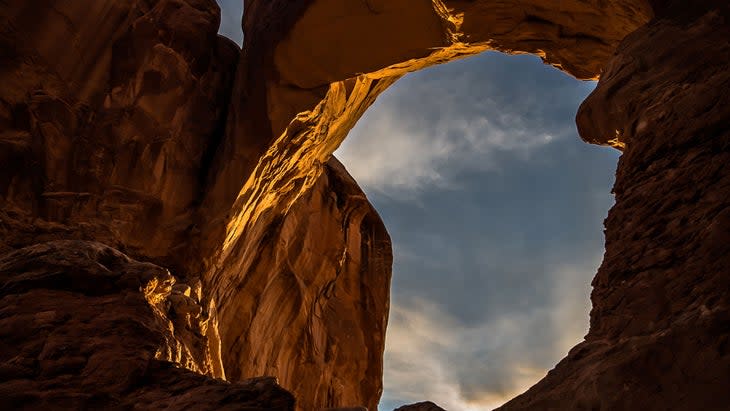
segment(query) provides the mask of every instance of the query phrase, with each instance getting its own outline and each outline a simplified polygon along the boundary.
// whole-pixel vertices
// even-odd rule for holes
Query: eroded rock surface
[[[239,50],[235,44],[216,35],[220,19],[218,7],[213,0],[188,0],[128,1],[106,0],[82,1],[44,0],[33,2],[5,1],[0,8],[2,62],[0,66],[0,161],[4,166],[1,178],[2,211],[15,220],[49,233],[46,238],[81,238],[104,243],[186,273],[189,267],[181,258],[194,232],[193,217],[210,155],[222,130]],[[13,248],[39,239],[24,236],[20,229],[0,238],[0,247]]]
[[[0,165],[0,257],[2,261],[2,403],[14,409],[228,409],[293,409],[294,399],[270,378],[233,385],[209,377],[224,377],[214,306],[190,269],[188,248],[195,233],[193,220],[205,173],[222,131],[239,50],[231,41],[216,36],[220,13],[214,1],[43,1],[37,2],[11,1],[0,4]],[[134,262],[115,247],[138,258],[166,265],[188,281],[170,290],[175,278],[162,266]],[[71,238],[94,241],[57,242]]]
[[[138,262],[111,248],[95,242],[68,240],[38,244],[7,253],[0,257],[0,396],[6,409],[145,409],[185,409],[218,410],[223,409],[294,410],[294,397],[277,385],[273,378],[252,380],[234,384],[204,376],[216,374],[215,359],[205,337],[210,324],[207,310],[200,306],[196,296],[186,297],[185,310],[173,290],[175,279],[167,270],[154,264]]]

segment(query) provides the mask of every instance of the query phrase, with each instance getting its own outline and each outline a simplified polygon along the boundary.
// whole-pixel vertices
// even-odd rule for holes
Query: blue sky
[[[386,341],[384,392],[380,410],[391,410],[406,403],[430,399],[450,411],[490,410],[534,384],[587,333],[590,283],[603,254],[602,222],[614,200],[610,192],[619,153],[615,149],[586,145],[577,136],[573,118],[579,104],[596,84],[580,82],[544,64],[536,57],[487,53],[407,75],[381,96],[356,126],[336,153],[367,194],[383,218],[393,240],[394,254],[391,313]],[[218,0],[223,9],[222,32],[240,42],[241,0]]]

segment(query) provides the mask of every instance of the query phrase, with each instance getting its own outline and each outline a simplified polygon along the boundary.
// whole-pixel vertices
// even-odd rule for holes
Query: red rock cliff
[[[0,395],[19,408],[117,407],[250,407],[254,409],[292,409],[294,400],[270,378],[231,384],[205,377],[239,379],[270,374],[296,396],[299,410],[362,405],[375,409],[380,395],[391,255],[388,233],[356,184],[330,155],[376,96],[405,73],[489,49],[533,54],[579,78],[596,78],[605,67],[598,88],[582,107],[577,121],[584,140],[624,149],[615,187],[617,203],[606,222],[607,252],[594,284],[591,332],[547,377],[504,409],[720,409],[728,406],[722,391],[730,379],[727,346],[728,184],[724,165],[727,146],[728,5],[714,0],[686,4],[674,1],[572,0],[546,5],[539,1],[247,0],[244,51],[216,35],[220,13],[213,0],[42,0],[32,3],[11,0],[0,4],[0,163],[8,165],[0,171],[0,298],[4,299],[0,327],[4,346],[0,376]],[[116,381],[103,390],[100,381]]]

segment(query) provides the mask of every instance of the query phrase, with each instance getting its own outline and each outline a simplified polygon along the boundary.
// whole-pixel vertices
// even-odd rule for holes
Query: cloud
[[[556,70],[524,62],[536,59],[529,56],[507,56],[490,53],[485,55],[410,74],[384,93],[356,126],[336,153],[366,191],[382,193],[394,197],[409,198],[432,187],[452,189],[459,188],[458,175],[466,171],[498,172],[506,155],[529,159],[535,149],[575,135],[572,117],[577,107],[575,97],[582,98],[593,85],[562,78],[546,86],[533,81],[534,77],[544,77],[545,70],[551,70],[555,80]]]
[[[496,121],[485,116],[469,117],[456,112],[442,113],[445,117],[433,120],[420,121],[387,104],[378,107],[366,121],[364,126],[353,131],[353,135],[341,146],[336,155],[347,164],[350,172],[357,177],[358,182],[367,189],[384,192],[392,195],[402,191],[411,192],[421,191],[430,187],[453,188],[457,185],[454,176],[465,170],[487,170],[496,168],[498,156],[507,151],[516,152],[526,156],[536,147],[552,142],[557,137],[548,132],[530,129],[519,116],[503,114]],[[440,104],[446,105],[444,111],[452,111],[448,107],[457,108],[457,104],[441,100]]]
[[[447,410],[483,411],[495,408],[527,389],[536,382],[583,337],[587,330],[587,295],[589,276],[600,260],[599,255],[581,264],[556,266],[550,269],[551,286],[543,291],[549,296],[547,304],[533,306],[528,309],[492,318],[480,323],[467,325],[452,316],[440,305],[419,297],[403,298],[392,306],[386,345],[386,363],[384,380],[387,390],[380,409],[392,409],[395,405],[424,400],[424,393]],[[541,329],[552,329],[558,332],[535,332]],[[579,293],[582,298],[573,298]]]
[[[572,138],[534,151],[533,155],[551,159],[540,162],[509,161],[501,174],[474,172],[459,176],[466,189],[452,192],[431,188],[419,195],[420,206],[375,195],[374,200],[393,238],[394,258],[391,319],[386,340],[385,395],[381,410],[390,410],[404,403],[430,399],[453,411],[492,409],[537,382],[587,331],[590,283],[603,253],[601,223],[611,202],[610,183],[616,153],[592,148]]]

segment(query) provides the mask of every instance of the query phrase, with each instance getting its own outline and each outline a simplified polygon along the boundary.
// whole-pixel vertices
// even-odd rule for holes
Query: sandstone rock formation
[[[298,394],[298,405],[305,410],[315,410],[321,407],[366,405],[375,411],[381,391],[382,359],[388,311],[391,257],[390,239],[379,217],[342,165],[333,158],[325,166],[324,173],[309,191],[297,201],[283,217],[265,225],[252,227],[265,234],[251,242],[243,242],[231,260],[237,262],[235,269],[241,273],[241,283],[218,288],[215,300],[228,302],[221,306],[218,317],[222,327],[223,356],[228,377],[234,381],[261,375],[276,375],[283,386]]]
[[[728,249],[730,184],[726,170],[728,139],[728,4],[719,0],[683,1],[575,0],[547,3],[533,0],[298,0],[246,0],[244,51],[216,35],[220,17],[214,0],[41,0],[33,2],[10,0],[0,3],[0,221],[1,335],[0,397],[19,407],[126,407],[136,403],[155,408],[247,406],[252,409],[291,409],[293,399],[268,378],[233,385],[214,379],[271,375],[296,396],[299,410],[363,405],[375,410],[380,395],[391,257],[389,239],[382,223],[354,181],[330,155],[378,94],[407,72],[490,49],[533,54],[579,78],[597,78],[605,66],[598,88],[581,108],[577,123],[584,140],[623,149],[615,190],[617,202],[606,222],[607,254],[595,281],[590,334],[541,382],[503,409],[721,409],[730,406],[724,391],[730,381],[728,349]]]
[[[8,166],[2,174],[3,212],[16,215],[18,220],[31,221],[35,219],[71,227],[74,234],[48,234],[46,238],[73,237],[99,241],[185,273],[187,268],[179,258],[189,239],[195,207],[202,189],[201,170],[210,163],[210,155],[224,122],[238,54],[237,45],[216,35],[220,17],[213,1],[78,1],[43,0],[36,2],[16,1],[4,2],[0,8],[2,61],[0,68],[0,87],[1,161]],[[24,232],[16,230],[2,239],[4,248],[41,239],[19,238]]]
[[[205,335],[211,325],[207,307],[201,307],[198,295],[187,296],[173,293],[175,278],[165,269],[150,263],[138,262],[111,248],[95,242],[72,240],[60,240],[30,246],[5,254],[0,260],[0,393],[4,409],[78,410],[83,409],[193,409],[208,410],[252,408],[283,411],[293,409],[294,398],[278,386],[273,378],[262,378],[241,382],[233,385],[201,376],[217,372],[209,367],[217,358],[211,354]]]
[[[245,36],[243,64],[239,64],[224,138],[210,171],[209,182],[199,212],[206,219],[199,221],[201,234],[200,249],[206,287],[214,291],[217,301],[235,284],[243,283],[256,245],[265,242],[263,227],[274,226],[299,198],[306,196],[322,173],[322,167],[356,121],[382,91],[407,72],[491,49],[538,53],[548,62],[564,68],[577,77],[594,78],[621,38],[648,20],[651,11],[647,4],[632,2],[561,2],[557,10],[519,2],[366,1],[247,1],[243,24]],[[380,391],[378,381],[359,401],[343,404],[314,402],[318,406],[363,404],[374,410]],[[224,339],[226,366],[240,360],[226,355],[247,351],[245,340]],[[314,393],[294,390],[299,399],[309,404]]]

